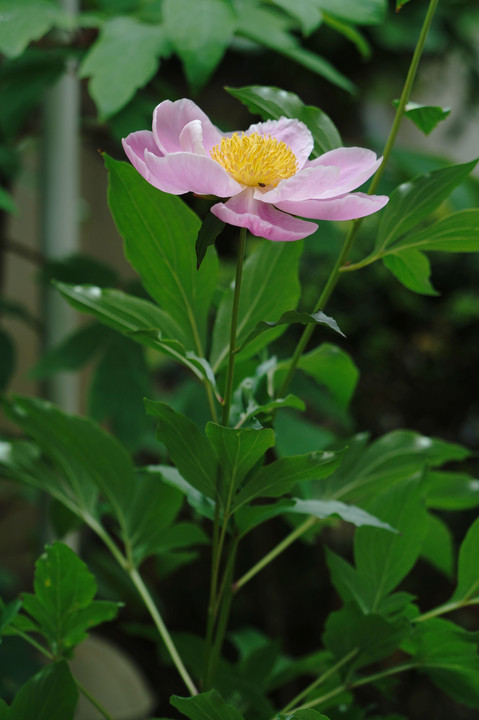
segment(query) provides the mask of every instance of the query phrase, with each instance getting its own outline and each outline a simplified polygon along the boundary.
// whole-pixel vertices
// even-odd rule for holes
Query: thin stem
[[[378,186],[390,157],[412,88],[428,32],[439,0],[431,0],[411,62],[404,86],[388,139],[387,139],[383,154],[383,160],[374,177],[368,190],[368,194],[373,194]],[[356,219],[351,226],[345,240],[344,245],[315,308],[315,311],[324,309],[341,275],[344,264],[346,260],[363,219]],[[278,395],[281,398],[286,393],[299,361],[315,328],[315,325],[307,325],[291,360],[289,368]]]
[[[283,540],[238,580],[232,586],[233,592],[237,592],[242,587],[267,565],[292,544],[295,540],[306,532],[318,522],[318,518],[311,516],[283,539]]]
[[[414,619],[414,623],[422,622],[441,615],[446,614],[470,605],[475,605],[479,604],[479,597],[468,599],[456,602],[450,602],[433,609],[421,615]]]
[[[8,629],[13,631],[15,635],[20,637],[34,647],[39,652],[53,662],[55,660],[55,656],[48,650],[39,643],[33,638],[26,633],[16,627],[12,627]]]
[[[312,691],[321,685],[357,655],[358,651],[358,647],[354,649],[326,671],[320,675],[317,679],[302,691],[287,705],[281,710],[279,714],[285,714]]]
[[[243,263],[245,252],[247,231],[246,228],[241,228],[240,233],[238,252],[236,270],[235,285],[232,312],[228,364],[223,408],[222,415],[222,423],[224,426],[228,425],[234,376],[234,368],[236,349],[236,341],[237,323],[241,285]]]
[[[132,581],[149,611],[152,618],[169,653],[175,665],[191,695],[197,695],[198,691],[181,659],[163,620],[143,580],[136,569],[130,569],[128,573]]]
[[[74,680],[78,689],[97,711],[107,720],[113,720],[113,718],[108,712],[93,696],[78,680],[74,678]]]

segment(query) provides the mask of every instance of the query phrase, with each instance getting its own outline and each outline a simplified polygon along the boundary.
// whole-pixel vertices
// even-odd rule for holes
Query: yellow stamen
[[[211,157],[223,166],[234,179],[243,184],[252,187],[276,186],[283,179],[288,178],[295,174],[298,168],[296,158],[290,147],[285,143],[269,136],[263,136],[256,132],[250,135],[235,133],[230,138],[222,138],[221,143],[215,146],[211,151]]]

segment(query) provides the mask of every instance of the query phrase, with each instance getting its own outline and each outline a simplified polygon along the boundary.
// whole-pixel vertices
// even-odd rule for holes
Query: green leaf
[[[422,482],[413,480],[383,491],[381,495],[365,505],[365,509],[383,520],[399,531],[400,534],[385,533],[376,528],[361,528],[356,531],[354,541],[354,553],[356,568],[360,576],[368,578],[373,594],[372,604],[369,611],[376,612],[381,600],[404,578],[414,565],[420,553],[427,530],[427,515],[422,500]]]
[[[79,369],[91,359],[104,343],[105,332],[101,325],[96,323],[86,325],[71,334],[56,346],[46,351],[39,361],[30,372],[30,378],[35,379],[41,379],[62,371],[71,371]]]
[[[281,716],[280,714],[278,717],[290,718],[288,719],[292,720],[328,720],[330,719],[326,716],[313,709],[304,709],[295,711],[291,714]]]
[[[244,264],[237,327],[237,346],[241,347],[244,341],[260,321],[267,317],[272,321],[279,319],[284,312],[297,304],[300,294],[300,287],[298,279],[298,265],[302,249],[301,241],[293,243],[279,243],[263,242]],[[224,363],[228,355],[231,318],[234,288],[230,287],[223,297],[219,307],[214,328],[210,362],[215,373]],[[247,353],[242,354],[243,358],[255,353],[268,342],[269,338],[260,337],[256,342],[249,345]]]
[[[33,717],[37,720],[73,720],[74,714],[78,699],[78,691],[74,680],[66,662],[62,661],[49,664],[22,686],[16,695],[6,715],[4,720],[28,720]]]
[[[182,334],[170,336],[182,343],[187,350],[192,350],[199,355],[203,355],[202,348],[206,332],[206,321],[209,307],[216,283],[218,261],[215,252],[208,253],[203,262],[200,271],[196,271],[195,244],[200,224],[199,219],[178,197],[163,193],[147,183],[131,165],[116,161],[105,155],[105,163],[109,173],[109,205],[118,230],[123,238],[125,254],[128,260],[141,276],[146,289],[182,330]]]
[[[453,189],[463,181],[476,165],[477,159],[464,164],[451,166],[427,173],[401,185],[391,194],[390,199],[381,216],[376,245],[377,249],[383,250],[388,246],[422,221],[442,203],[451,193]]]
[[[215,689],[189,698],[183,698],[176,696],[170,697],[170,702],[174,707],[191,720],[243,720],[241,713],[234,707],[225,703]]]
[[[476,479],[464,473],[457,473],[442,471],[429,471],[427,478],[427,493],[426,502],[429,507],[440,510],[463,510],[473,508],[479,506],[479,480]]]
[[[169,56],[170,46],[163,26],[142,23],[130,15],[106,20],[102,26],[99,37],[86,55],[81,65],[79,73],[82,78],[90,77],[89,90],[101,116],[105,118],[117,112],[131,100],[138,89],[146,84],[157,72],[160,56]]]
[[[0,390],[5,390],[15,369],[15,359],[16,355],[15,351],[15,347],[9,334],[0,327]]]
[[[453,538],[451,532],[446,524],[439,518],[439,517],[428,513],[427,532],[425,536],[421,553],[424,558],[434,567],[451,579],[454,571],[454,557]]]
[[[323,343],[312,351],[303,355],[299,360],[298,367],[308,375],[312,377],[321,385],[326,387],[341,406],[347,408],[354,393],[359,377],[359,370],[349,355],[337,346],[327,343]]]
[[[167,448],[172,461],[186,481],[203,494],[215,500],[217,496],[217,460],[214,452],[206,437],[200,432],[192,420],[174,410],[164,403],[145,399],[145,406],[148,413],[158,419],[158,438]]]
[[[323,10],[343,19],[347,22],[354,24],[365,25],[376,25],[384,22],[387,8],[387,0],[363,0],[359,3],[355,0],[341,0],[341,4],[334,0],[317,0],[318,6]]]
[[[425,295],[438,295],[439,293],[434,289],[429,280],[431,272],[430,263],[426,255],[416,249],[405,249],[405,250],[392,253],[383,257],[383,262],[386,267],[405,287],[414,292]]]
[[[234,505],[235,510],[257,497],[278,497],[287,493],[301,480],[314,479],[318,480],[328,476],[340,463],[341,457],[334,453],[328,452],[314,452],[303,455],[281,458],[262,468],[252,476],[248,480],[237,496]]]
[[[303,325],[312,324],[320,325],[328,327],[342,336],[345,337],[334,319],[319,311],[312,313],[293,311],[287,311],[275,322],[264,321],[259,322],[256,326],[237,349],[238,353],[260,334],[281,325],[299,324]]]
[[[410,624],[403,618],[388,620],[377,614],[364,615],[354,602],[349,602],[340,610],[330,614],[326,623],[323,638],[323,643],[332,653],[339,660],[356,648],[358,652],[351,663],[352,667],[359,668],[387,657],[393,653],[410,633]]]
[[[4,188],[0,188],[0,209],[12,214],[17,214],[18,210],[17,206],[11,194],[7,192]]]
[[[308,35],[312,33],[321,23],[322,19],[322,15],[318,6],[318,0],[305,0],[299,4],[296,0],[272,0],[272,2],[283,10],[288,14],[299,22],[303,34]]]
[[[479,657],[477,651],[477,639],[475,634],[468,633],[456,624],[442,619],[432,619],[422,623],[417,623],[412,637],[404,645],[404,649],[413,656],[418,665],[418,669],[428,674],[440,690],[450,695],[459,702],[473,708],[479,708]]]
[[[237,34],[246,37],[256,43],[286,56],[323,77],[330,82],[352,94],[355,89],[353,83],[322,57],[300,46],[297,39],[287,32],[288,21],[267,9],[250,5],[245,12],[241,13],[238,23]]]
[[[464,252],[479,252],[479,209],[466,209],[451,214],[423,230],[406,236],[399,242],[394,245],[393,252],[400,248],[414,248],[423,251]]]
[[[57,541],[53,546],[46,546],[46,551],[38,560],[35,567],[34,594],[24,593],[23,598],[23,610],[35,620],[38,625],[40,632],[47,641],[52,653],[57,657],[70,657],[71,649],[87,637],[87,630],[100,623],[115,618],[119,604],[111,602],[93,600],[97,590],[95,579],[81,560],[69,547]]]
[[[423,105],[413,102],[408,102],[405,109],[405,114],[423,133],[427,135],[431,133],[438,123],[446,119],[451,112],[450,108],[443,108],[439,106],[433,106]],[[392,102],[396,107],[399,107],[399,99]]]
[[[22,606],[22,603],[21,599],[17,599],[6,605],[5,605],[0,598],[0,638],[5,632],[7,630],[18,614]]]
[[[220,220],[210,212],[209,212],[203,222],[198,233],[195,248],[197,259],[197,269],[199,269],[204,258],[208,247],[214,245],[217,238],[221,233],[225,227],[225,223]]]
[[[479,595],[479,519],[476,520],[469,529],[461,545],[458,563],[458,580],[456,589],[451,599],[454,602],[465,602],[470,599]]]
[[[284,398],[279,398],[268,401],[258,403],[254,398],[250,398],[245,405],[243,410],[239,411],[238,418],[235,427],[243,425],[253,418],[259,415],[270,415],[278,410],[282,408],[291,408],[303,411],[306,409],[305,403],[299,397],[289,394]],[[230,418],[236,417],[232,411]],[[237,410],[237,408],[232,408],[232,410]]]
[[[24,0],[20,3],[16,0],[0,0],[0,13],[1,17],[0,28],[0,52],[9,57],[15,57],[20,55],[32,41],[40,39],[44,35],[59,21],[64,14],[62,10],[47,0]]]
[[[276,120],[283,116],[299,119],[306,124],[313,136],[315,144],[312,155],[318,155],[341,146],[341,138],[337,129],[329,117],[321,110],[312,106],[305,106],[297,95],[275,87],[261,86],[249,86],[241,88],[225,87],[226,91],[242,102],[252,113],[260,115],[263,120],[272,119]]]
[[[206,425],[206,435],[212,446],[226,482],[226,487],[232,496],[247,474],[257,463],[261,461],[268,449],[274,446],[275,438],[273,430],[269,429],[256,430],[252,429],[230,429],[211,422]]]
[[[88,313],[103,323],[126,335],[133,340],[161,352],[186,367],[202,382],[208,382],[216,393],[217,391],[213,373],[207,361],[192,352],[186,350],[179,341],[168,339],[169,335],[182,335],[182,331],[169,315],[150,302],[115,290],[107,290],[94,286],[71,286],[61,283],[56,283],[56,287],[74,308]]]
[[[411,0],[396,0],[396,12],[402,9],[402,7],[410,1]]]
[[[147,466],[141,469],[143,473],[155,476],[173,487],[178,489],[185,497],[189,505],[202,516],[212,520],[214,516],[214,511],[215,505],[213,501],[200,492],[184,479],[176,468],[172,466],[160,465],[154,466]]]
[[[205,84],[221,60],[229,44],[235,29],[236,23],[235,13],[231,4],[224,0],[204,0],[200,3],[195,0],[163,0],[162,6],[166,32],[176,52],[182,61],[187,79],[192,89],[196,92]]]

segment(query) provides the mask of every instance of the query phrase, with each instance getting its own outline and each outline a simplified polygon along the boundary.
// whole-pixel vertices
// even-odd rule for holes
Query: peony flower
[[[360,186],[375,172],[381,162],[371,150],[354,147],[334,149],[313,160],[308,159],[314,145],[311,132],[301,121],[284,117],[251,125],[246,131],[226,134],[219,131],[200,108],[191,100],[184,99],[174,102],[167,100],[159,104],[154,111],[152,132],[144,130],[131,133],[122,143],[130,162],[150,184],[164,192],[179,195],[190,192],[230,199],[212,206],[211,212],[224,222],[247,229],[254,235],[277,241],[297,240],[312,234],[319,226],[302,218],[329,220],[348,220],[372,214],[384,206],[389,198],[351,191]]]

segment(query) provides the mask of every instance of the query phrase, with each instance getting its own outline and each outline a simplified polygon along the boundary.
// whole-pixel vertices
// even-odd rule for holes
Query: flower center
[[[229,138],[222,138],[221,143],[215,146],[211,151],[211,157],[223,166],[228,173],[238,182],[251,187],[275,186],[283,179],[290,177],[296,173],[298,169],[296,157],[290,147],[285,143],[269,136],[263,136],[256,132],[249,135],[235,133]]]

